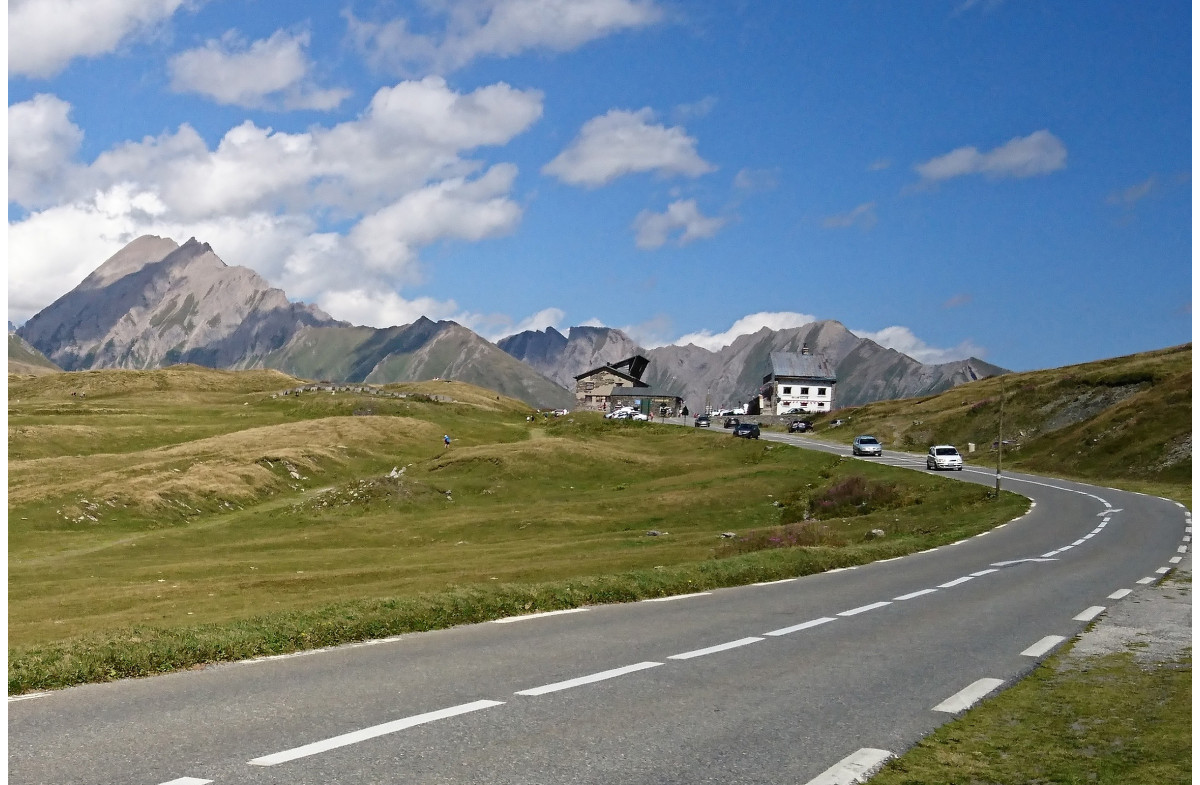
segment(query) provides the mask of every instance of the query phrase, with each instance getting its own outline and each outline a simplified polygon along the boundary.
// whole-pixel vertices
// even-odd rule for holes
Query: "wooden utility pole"
[[[1001,476],[1003,445],[1003,421],[1005,390],[1005,382],[1002,374],[1001,379],[1001,390],[998,431],[997,444],[996,485],[996,498],[999,499],[1001,487]]]

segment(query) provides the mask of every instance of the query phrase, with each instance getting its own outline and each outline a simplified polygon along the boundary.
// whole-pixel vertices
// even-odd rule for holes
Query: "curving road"
[[[1128,601],[1189,556],[1191,515],[1176,502],[1049,478],[1005,473],[1004,486],[1034,500],[1027,515],[975,538],[903,558],[798,579],[644,602],[521,617],[310,653],[217,666],[195,671],[14,698],[9,701],[9,783],[201,785],[215,783],[845,783],[919,740],[950,717],[1021,677],[1115,602]],[[845,449],[802,437],[764,434],[765,438],[844,454]],[[994,470],[970,468],[946,477],[994,486]],[[924,471],[923,457],[887,451],[881,461]]]

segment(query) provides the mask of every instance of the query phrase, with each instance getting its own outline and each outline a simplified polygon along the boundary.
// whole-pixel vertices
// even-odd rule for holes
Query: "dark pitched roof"
[[[771,372],[776,377],[799,377],[832,381],[836,381],[836,375],[828,362],[822,354],[806,354],[791,352],[771,352],[770,357]]]
[[[606,371],[622,378],[630,382],[635,386],[646,386],[646,383],[640,381],[640,379],[629,374],[619,370],[611,365],[606,365],[597,367],[575,376],[573,379],[578,380],[602,371]]]

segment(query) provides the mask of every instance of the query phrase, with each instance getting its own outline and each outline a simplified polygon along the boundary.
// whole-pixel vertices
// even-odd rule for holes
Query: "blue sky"
[[[1191,340],[1191,6],[1187,3],[930,0],[911,3],[699,0],[496,0],[357,2],[234,0],[9,0],[9,319],[20,323],[69,290],[126,243],[143,234],[207,241],[226,263],[251,267],[294,299],[315,303],[338,319],[381,327],[426,317],[455,320],[494,340],[522,329],[600,324],[624,329],[644,346],[691,342],[714,349],[745,333],[829,319],[928,363],[975,356],[1015,370],[1052,367],[1174,345]]]

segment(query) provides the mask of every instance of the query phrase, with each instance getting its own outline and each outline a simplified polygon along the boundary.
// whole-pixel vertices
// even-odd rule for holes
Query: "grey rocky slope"
[[[732,344],[714,352],[694,345],[642,349],[618,329],[590,327],[571,327],[566,338],[556,331],[530,331],[500,340],[499,346],[561,384],[573,387],[575,374],[640,353],[651,360],[644,382],[678,392],[692,407],[743,403],[756,394],[769,368],[769,353],[779,351],[800,351],[803,346],[827,356],[835,367],[838,380],[835,405],[842,408],[870,402],[931,394],[974,379],[1005,373],[1004,369],[975,358],[928,366],[906,355],[855,335],[837,321],[828,320],[779,331],[764,328],[755,334],[739,336]]]
[[[381,383],[443,378],[474,383],[542,407],[568,406],[573,400],[571,393],[460,325],[450,321],[434,322],[423,318],[412,324],[382,329],[355,327],[332,318],[315,306],[290,302],[283,291],[272,287],[249,268],[226,265],[207,244],[191,239],[181,247],[168,238],[146,236],[136,239],[96,269],[81,284],[29,320],[18,334],[66,370],[105,368],[147,369],[186,362],[222,369],[273,368],[300,378]]]
[[[167,238],[143,235],[102,264],[75,288],[30,319],[19,331],[22,337],[65,370],[100,368],[147,369],[186,361],[216,368],[255,368],[263,356],[283,346],[301,326],[343,325],[314,306],[289,302],[285,294],[248,268],[226,265],[207,244],[191,239],[182,246]]]

